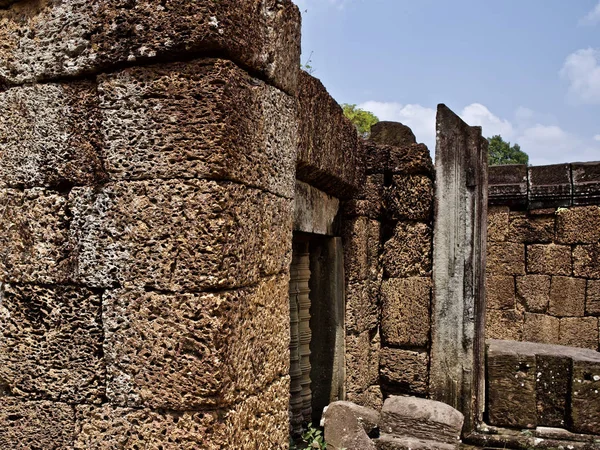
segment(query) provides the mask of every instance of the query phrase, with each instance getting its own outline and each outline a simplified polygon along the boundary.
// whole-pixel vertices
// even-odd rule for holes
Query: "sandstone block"
[[[46,401],[23,401],[15,398],[3,397],[0,407],[0,448],[7,449],[30,449],[67,450],[72,449],[75,430],[75,418],[72,406],[62,403]]]
[[[371,132],[370,139],[380,145],[387,145],[397,147],[404,147],[412,144],[416,144],[416,137],[410,128],[402,123],[387,121],[381,121],[371,127]]]
[[[596,206],[588,206],[584,207],[574,207],[570,209],[559,209],[556,214],[557,218],[557,229],[556,236],[558,242],[566,244],[597,244],[600,240],[600,207]]]
[[[177,0],[158,6],[150,1],[138,2],[133,9],[127,2],[119,0],[103,0],[92,2],[74,0],[67,3],[41,3],[17,2],[9,8],[0,11],[0,40],[3,44],[0,53],[0,78],[11,84],[19,84],[33,81],[84,75],[138,60],[148,62],[175,54],[214,53],[225,53],[235,61],[263,74],[277,86],[289,92],[296,91],[300,50],[300,13],[291,1],[270,0],[258,5],[252,0],[227,0],[216,3],[209,1],[192,2]]]
[[[73,258],[69,242],[69,232],[70,218],[67,199],[58,193],[40,188],[35,188],[22,191],[11,189],[0,190],[0,207],[2,211],[0,222],[0,245],[3,250],[0,254],[0,277],[3,282],[53,284],[64,283],[70,279],[73,271]]]
[[[49,288],[27,285],[12,285],[4,284],[2,288],[2,300],[0,306],[0,382],[11,394],[32,399],[45,399],[69,403],[92,402],[101,402],[105,392],[105,366],[102,352],[101,295],[81,287],[62,286]]]
[[[575,247],[573,251],[574,272],[574,276],[597,279],[600,279],[600,244],[594,244],[592,245],[579,245]]]
[[[70,205],[73,216],[72,234],[78,249],[78,279],[89,286],[110,287],[118,284],[124,287],[141,286],[171,291],[191,290],[196,291],[207,288],[228,288],[255,284],[260,277],[287,271],[290,263],[293,216],[293,206],[291,201],[239,185],[202,180],[158,180],[108,184],[98,191],[88,188],[74,189],[70,197]]]
[[[324,422],[324,437],[327,445],[336,448],[343,448],[349,450],[363,450],[376,449],[374,442],[369,437],[359,419],[361,412],[356,410],[359,406],[350,404],[347,402],[334,402],[328,406],[323,416]],[[377,416],[376,423],[377,423],[379,414],[375,410],[367,412],[371,416]],[[368,408],[361,408],[365,410]]]
[[[294,201],[294,231],[321,235],[332,236],[338,233],[337,226],[340,209],[340,201],[305,183],[297,181],[295,186]]]
[[[487,230],[488,242],[502,242],[506,241],[508,235],[509,219],[510,211],[509,207],[503,206],[491,206],[488,210],[488,217]]]
[[[572,430],[576,432],[596,434],[600,434],[600,358],[577,358],[573,360],[573,372],[571,392],[571,410]]]
[[[366,281],[349,284],[346,288],[346,330],[355,333],[360,333],[375,329],[379,323],[380,310],[379,305],[378,283]]]
[[[426,440],[409,437],[397,437],[386,435],[382,435],[381,437],[375,440],[377,450],[454,450],[459,447],[455,444],[448,444],[442,443],[436,440]]]
[[[525,249],[522,244],[514,243],[488,243],[487,248],[487,265],[486,272],[490,275],[525,275]]]
[[[554,239],[555,220],[554,215],[545,216],[541,215],[532,216],[524,212],[511,212],[507,240],[511,242],[526,243],[551,243]]]
[[[556,276],[552,278],[550,294],[549,313],[556,316],[563,317],[584,316],[585,312],[586,279]]]
[[[515,305],[515,279],[510,276],[488,276],[486,279],[486,287],[487,307],[491,309],[495,309],[499,310],[504,309],[514,309]]]
[[[571,358],[565,355],[548,355],[538,354],[536,357],[536,390],[538,425],[552,427],[565,428],[567,419],[568,401],[571,386],[572,365]]]
[[[357,335],[346,335],[346,392],[355,394],[364,392],[372,386],[378,384],[379,372],[380,337],[378,333],[372,332],[364,332]]]
[[[73,185],[94,184],[106,178],[101,160],[99,120],[95,85],[90,82],[75,82],[67,84],[41,84],[30,86],[15,87],[0,93],[0,109],[2,113],[0,120],[0,186],[5,187],[29,188],[39,186],[61,188]]]
[[[189,62],[130,68],[98,77],[106,169],[114,180],[134,180],[160,178],[205,178],[234,181],[260,188],[292,199],[295,185],[294,173],[297,147],[297,124],[293,99],[261,81],[254,78],[230,61],[215,59],[201,59]]]
[[[522,339],[523,327],[523,313],[512,310],[496,310],[488,309],[486,312],[486,338],[491,339],[500,339],[520,341]]]
[[[330,404],[329,407],[335,407],[335,409],[342,409],[351,412],[358,421],[362,428],[368,435],[378,428],[380,419],[379,407],[378,409],[363,406],[347,401],[337,401]],[[328,412],[332,413],[336,411],[330,411],[328,407]]]
[[[432,266],[432,231],[430,227],[422,223],[404,223],[400,222],[395,228],[393,237],[384,244],[383,255],[382,259],[385,273],[391,278],[400,278],[416,276],[426,276],[431,272]]]
[[[587,284],[586,299],[586,315],[600,315],[600,281],[594,280],[588,280]]]
[[[103,315],[105,338],[104,349],[107,367],[107,397],[118,406],[162,408],[173,410],[187,410],[210,406],[229,405],[262,389],[274,380],[286,375],[289,365],[289,311],[287,278],[282,276],[263,280],[255,287],[220,293],[190,294],[165,294],[140,290],[122,290],[108,291],[104,298]]]
[[[548,308],[550,300],[551,277],[546,275],[528,275],[516,278],[517,293],[517,297],[526,310],[530,312],[535,312],[544,313]]]
[[[524,319],[522,340],[528,342],[551,344],[559,344],[559,333],[560,319],[544,314],[535,314],[526,312],[524,315]]]
[[[402,393],[416,395],[426,395],[428,390],[428,352],[403,350],[388,348],[381,348],[380,363],[380,370],[381,380],[386,389],[398,394]]]
[[[527,246],[527,273],[538,274],[559,275],[568,276],[572,274],[571,249],[569,246],[552,244],[544,245],[533,244]]]
[[[560,323],[559,342],[561,345],[584,348],[588,348],[594,350],[598,350],[599,346],[598,318],[594,317],[577,317],[575,318],[564,318],[560,319]]]
[[[272,384],[269,388],[246,400],[229,410],[199,412],[154,411],[147,409],[136,409],[116,407],[107,404],[100,407],[84,405],[78,406],[76,411],[78,431],[74,448],[79,450],[124,449],[146,448],[151,449],[171,449],[194,450],[200,448],[210,450],[229,448],[248,450],[255,449],[258,442],[266,448],[286,448],[289,438],[287,405],[289,396],[289,380],[286,378]]]
[[[487,356],[488,409],[490,425],[518,428],[535,428],[537,421],[536,386],[536,362],[534,350],[529,351],[523,346],[516,348],[511,341],[488,341]]]
[[[379,278],[380,274],[379,266],[380,243],[380,223],[365,217],[357,217],[345,221],[342,233],[344,245],[344,253],[345,275],[348,282],[356,281],[373,280]]]
[[[401,220],[430,221],[433,207],[433,183],[430,177],[419,175],[394,175],[392,185],[385,189],[385,206],[387,209],[386,213],[394,220]]]
[[[429,344],[430,324],[430,311],[432,283],[430,278],[413,277],[405,279],[389,279],[384,281],[381,287],[382,310],[381,315],[381,329],[383,344],[393,346],[418,346],[425,347]]]

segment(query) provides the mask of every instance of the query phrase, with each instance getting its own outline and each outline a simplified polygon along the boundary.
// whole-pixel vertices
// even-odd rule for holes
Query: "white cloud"
[[[491,113],[488,108],[481,104],[477,103],[474,103],[465,107],[460,115],[463,120],[472,126],[481,126],[483,129],[484,136],[489,136],[500,135],[505,139],[511,139],[514,134],[513,126],[506,120],[501,119],[497,116]]]
[[[598,23],[600,23],[600,1],[585,17],[581,19],[580,24],[581,25],[594,25]]]
[[[595,135],[593,139],[596,141],[599,141],[600,143],[600,134],[596,135]]]
[[[569,95],[575,100],[584,103],[600,103],[600,50],[590,48],[579,50],[568,56],[560,73],[562,77],[569,81]]]

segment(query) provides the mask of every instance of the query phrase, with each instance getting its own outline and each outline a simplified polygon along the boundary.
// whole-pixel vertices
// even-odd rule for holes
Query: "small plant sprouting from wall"
[[[295,442],[290,438],[290,450],[327,450],[327,445],[324,438],[322,430],[318,428],[314,427],[312,423],[309,423],[307,429],[303,435],[302,433],[302,443],[299,444]],[[343,448],[338,450],[344,450]]]

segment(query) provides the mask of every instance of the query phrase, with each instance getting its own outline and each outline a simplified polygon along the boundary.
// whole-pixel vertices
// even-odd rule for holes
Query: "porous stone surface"
[[[525,275],[525,249],[523,244],[502,242],[503,243],[488,243],[487,248],[487,266],[486,273],[492,275]]]
[[[575,276],[596,279],[600,279],[600,244],[594,244],[590,245],[576,245],[573,251],[573,259],[574,263],[573,272]]]
[[[378,450],[449,450],[458,449],[457,445],[441,443],[441,442],[434,440],[427,440],[410,437],[397,437],[386,435],[384,435],[375,440],[376,444]]]
[[[367,331],[356,335],[350,334],[346,336],[346,375],[345,380],[347,392],[358,393],[364,392],[371,387],[378,384],[379,374],[380,353],[381,341],[379,333],[371,331]]]
[[[384,174],[371,174],[366,176],[365,184],[361,188],[358,194],[352,199],[346,202],[343,209],[345,216],[349,217],[360,216],[365,216],[374,219],[380,219],[383,208]]]
[[[527,273],[569,276],[573,272],[571,256],[571,247],[563,245],[549,244],[547,245],[536,244],[527,246]]]
[[[77,422],[77,433],[74,449],[106,449],[110,450],[144,448],[155,450],[175,448],[185,450],[201,449],[215,450],[224,448],[255,449],[258,443],[265,448],[286,448],[289,438],[287,405],[289,394],[289,379],[286,378],[273,384],[263,391],[227,410],[188,412],[158,411],[116,407],[107,404],[100,407],[85,405],[78,406],[76,410]]]
[[[416,175],[420,174],[429,176],[433,176],[435,172],[433,163],[429,149],[423,144],[412,144],[398,147],[395,146],[389,147],[389,157],[385,162],[385,170],[393,174]]]
[[[71,277],[74,262],[69,241],[70,214],[66,197],[57,192],[40,188],[23,190],[9,189],[0,189],[0,206],[2,210],[2,219],[0,223],[0,278],[2,282],[21,283],[58,284],[67,282]]]
[[[360,333],[375,329],[379,324],[380,314],[378,288],[379,288],[379,283],[367,280],[349,284],[346,288],[346,331],[354,333]]]
[[[523,212],[511,212],[507,238],[508,241],[522,243],[549,243],[553,241],[554,237],[555,220],[553,215],[549,215],[545,216],[541,215],[533,216]]]
[[[345,275],[347,282],[361,281],[366,280],[375,280],[380,277],[379,264],[380,249],[381,249],[380,239],[381,227],[380,222],[362,216],[344,220],[342,234],[344,245],[344,257]]]
[[[430,274],[432,267],[432,229],[427,225],[423,223],[410,223],[400,222],[395,226],[393,237],[387,241],[384,245],[382,258],[384,271],[389,278],[400,278],[416,276],[424,276]]]
[[[573,431],[583,433],[600,434],[600,357],[590,357],[577,359],[573,361],[573,366],[571,400],[571,413],[572,427]]]
[[[369,437],[365,428],[359,419],[366,411],[367,415],[367,422],[371,416],[371,423],[374,418],[376,427],[379,415],[376,411],[354,405],[348,402],[333,402],[327,408],[323,415],[324,423],[324,437],[328,447],[337,448],[341,448],[349,450],[376,450],[374,442]]]
[[[134,9],[126,0],[72,0],[68,2],[18,2],[8,8],[0,11],[0,80],[13,84],[94,73],[127,63],[144,62],[181,55],[204,53],[225,53],[233,60],[262,74],[283,90],[292,93],[296,90],[300,55],[300,15],[297,7],[289,0],[270,0],[257,4],[252,0],[197,1],[175,0],[158,5],[150,1],[137,2]]]
[[[383,281],[381,288],[381,328],[382,340],[385,345],[398,346],[418,346],[425,347],[429,342],[430,324],[431,278],[413,277],[404,279],[390,279]]]
[[[380,362],[380,369],[381,381],[385,387],[399,393],[409,393],[426,395],[428,388],[428,368],[429,356],[426,351],[415,351],[396,349],[385,347],[381,349]]]
[[[487,307],[491,309],[513,309],[515,306],[515,281],[514,277],[508,276],[488,276],[486,279]]]
[[[523,313],[515,310],[499,310],[487,309],[486,314],[486,337],[490,339],[494,339],[521,340],[523,331]]]
[[[556,214],[557,220],[557,231],[556,233],[557,241],[566,244],[594,244],[600,241],[600,206],[587,206],[585,207],[575,207],[568,209],[559,209]]]
[[[37,186],[63,188],[73,185],[93,184],[105,180],[106,176],[104,172],[100,145],[99,116],[95,83],[88,82],[75,82],[70,84],[60,83],[39,84],[30,86],[15,87],[0,93],[0,179],[0,186],[7,187],[29,188]]]
[[[586,314],[591,315],[600,316],[600,281],[596,280],[587,280],[586,301]]]
[[[25,401],[15,398],[3,397],[0,406],[0,448],[7,449],[29,449],[68,450],[73,448],[75,429],[75,416],[73,407],[63,403],[47,401]]]
[[[289,363],[288,347],[289,342],[287,290],[288,278],[282,276],[263,280],[255,287],[219,293],[169,294],[139,290],[124,290],[108,291],[104,298],[103,315],[105,338],[104,349],[107,367],[107,395],[113,404],[120,406],[162,408],[172,410],[188,410],[233,404],[287,374]],[[269,323],[268,334],[264,328]]]
[[[344,199],[350,198],[363,186],[365,178],[365,168],[364,155],[359,144],[359,139],[355,126],[344,116],[342,108],[333,99],[319,80],[300,70],[298,100],[299,142],[296,178],[318,188],[331,195]]]
[[[528,275],[516,278],[517,297],[526,310],[530,312],[546,312],[550,301],[550,297],[551,277],[544,275]]]
[[[598,318],[594,317],[571,317],[560,319],[559,343],[562,345],[575,347],[588,348],[594,350],[598,350],[599,346],[598,333]]]
[[[404,147],[412,144],[416,144],[416,137],[409,127],[399,122],[381,121],[371,127],[371,131],[370,140],[378,144],[399,147]]]
[[[566,424],[567,413],[569,406],[569,400],[572,371],[572,362],[570,358],[566,356],[556,355],[541,355],[536,355],[536,383],[537,421],[538,425],[564,428]]]
[[[154,180],[108,184],[98,190],[90,188],[73,189],[70,205],[73,216],[72,234],[78,250],[78,280],[94,287],[126,286],[141,286],[169,291],[196,290],[211,288],[231,288],[256,283],[260,277],[286,271],[290,263],[293,216],[292,201],[236,184],[203,180]]]
[[[294,196],[297,141],[297,124],[293,99],[247,73],[230,61],[208,58],[189,62],[136,67],[98,77],[99,102],[102,112],[102,130],[106,169],[114,180],[129,180],[161,178],[206,178],[235,181],[266,190],[290,198]]]
[[[569,277],[556,276],[552,277],[550,294],[549,313],[555,316],[564,317],[584,316],[585,310],[586,280],[584,279]]]
[[[487,232],[488,242],[503,242],[507,240],[508,233],[510,210],[507,206],[490,206],[488,209]]]
[[[362,392],[355,393],[351,392],[347,392],[347,400],[357,404],[363,406],[377,410],[380,410],[383,405],[383,396],[380,385],[375,385],[371,386]]]
[[[0,307],[0,385],[11,394],[22,398],[51,400],[69,403],[100,403],[104,397],[106,372],[102,351],[101,297],[99,293],[80,287],[69,286],[45,287],[30,285],[16,285],[2,284]]]
[[[522,336],[523,341],[550,344],[559,344],[559,333],[560,319],[549,315],[525,312],[524,315],[523,331]]]
[[[420,175],[394,175],[392,179],[392,186],[385,188],[384,199],[387,213],[392,220],[403,220],[426,221],[431,218],[433,203],[433,183],[430,177]]]

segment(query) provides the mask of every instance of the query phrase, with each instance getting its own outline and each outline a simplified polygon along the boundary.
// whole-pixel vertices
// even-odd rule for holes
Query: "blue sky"
[[[341,103],[354,103],[374,112],[382,120],[396,120],[411,126],[418,140],[425,143],[433,150],[435,143],[435,108],[438,103],[445,103],[472,125],[482,125],[485,137],[500,133],[506,140],[519,143],[535,165],[565,162],[600,160],[600,0],[295,0],[303,13],[303,64],[310,56],[315,76],[321,79],[334,98]]]

